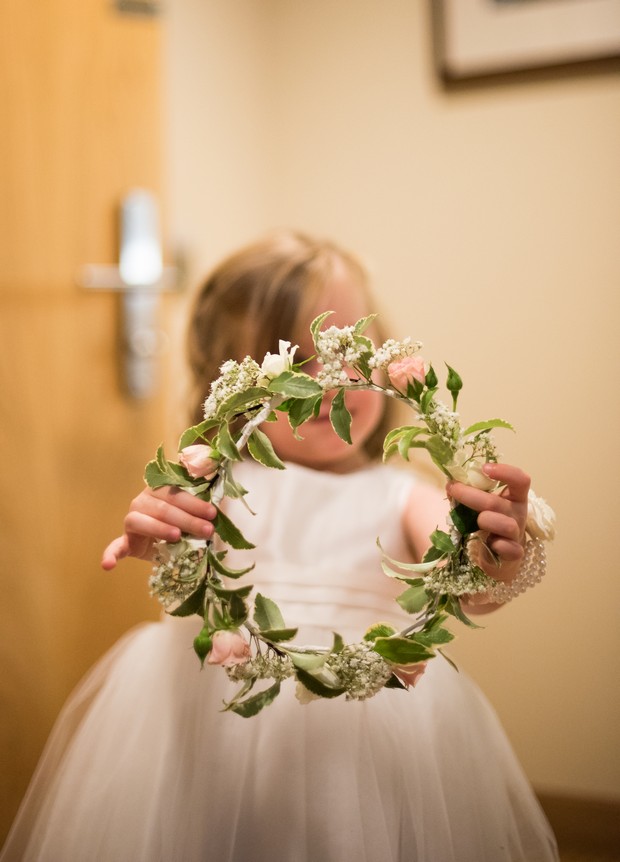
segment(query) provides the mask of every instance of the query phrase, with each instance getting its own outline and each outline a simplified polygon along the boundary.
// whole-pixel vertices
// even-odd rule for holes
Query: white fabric
[[[4,862],[302,862],[550,862],[557,859],[554,838],[492,710],[473,684],[441,658],[433,660],[414,691],[386,690],[364,703],[340,699],[300,705],[294,696],[294,681],[286,681],[278,699],[252,720],[219,711],[223,700],[236,689],[221,669],[206,666],[202,672],[190,646],[201,622],[196,616],[143,625],[128,635],[94,668],[65,707],[0,860]],[[251,491],[248,500],[258,514],[253,518],[236,502],[230,516],[259,547],[230,561],[257,560],[251,581],[280,604],[288,625],[301,625],[298,643],[330,643],[334,628],[350,641],[360,639],[366,627],[379,620],[404,621],[391,597],[400,590],[378,567],[377,535],[390,555],[406,556],[398,517],[410,488],[411,475],[380,466],[345,476],[318,473],[293,465],[278,473],[243,464],[237,475]]]

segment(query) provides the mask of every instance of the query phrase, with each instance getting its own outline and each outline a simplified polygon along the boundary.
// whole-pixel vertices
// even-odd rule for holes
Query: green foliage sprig
[[[325,393],[334,390],[329,416],[336,435],[351,444],[351,416],[345,403],[348,391],[370,390],[405,403],[416,415],[413,423],[390,430],[384,441],[384,458],[397,454],[407,460],[412,449],[425,449],[442,474],[492,491],[492,484],[481,471],[482,463],[498,459],[489,431],[512,426],[497,418],[462,428],[456,408],[463,380],[449,365],[445,385],[452,398],[451,410],[437,398],[439,383],[435,369],[418,356],[419,342],[389,340],[377,347],[365,333],[374,316],[365,317],[351,326],[322,328],[331,311],[316,317],[310,328],[321,371],[314,377],[293,361],[296,349],[281,341],[279,355],[267,354],[260,365],[252,358],[224,363],[206,401],[204,421],[184,431],[179,443],[180,461],[169,461],[161,448],[146,468],[145,479],[149,487],[176,486],[216,505],[215,542],[184,537],[176,544],[158,543],[150,585],[168,613],[177,616],[199,615],[203,624],[193,644],[200,661],[223,665],[230,678],[242,684],[225,708],[245,717],[253,716],[277,697],[282,681],[290,676],[297,680],[297,697],[303,702],[318,697],[368,698],[385,687],[406,688],[417,680],[428,662],[454,637],[445,624],[450,616],[469,626],[474,626],[461,609],[460,597],[485,592],[496,584],[471,558],[471,542],[478,541],[476,512],[460,504],[451,508],[448,530],[437,529],[430,535],[430,546],[421,563],[395,561],[383,554],[383,572],[406,586],[396,602],[414,619],[402,632],[380,622],[370,628],[359,643],[347,645],[337,633],[329,649],[294,644],[297,629],[287,626],[279,607],[266,596],[257,594],[251,602],[252,585],[234,583],[253,568],[232,569],[226,562],[228,548],[250,551],[253,547],[221,508],[224,497],[243,500],[247,491],[234,477],[234,465],[248,456],[268,468],[285,468],[260,426],[284,412],[297,438],[304,423],[318,416]]]

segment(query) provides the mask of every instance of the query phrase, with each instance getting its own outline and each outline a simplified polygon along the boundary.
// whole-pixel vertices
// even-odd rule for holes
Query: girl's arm
[[[160,540],[174,543],[180,539],[182,532],[201,538],[210,538],[213,533],[212,519],[216,516],[216,509],[212,504],[201,500],[187,492],[168,486],[153,490],[147,487],[131,502],[129,511],[124,520],[124,533],[109,544],[103,552],[101,564],[104,570],[112,570],[122,558],[132,556],[140,559],[151,560],[154,542]]]
[[[462,503],[479,512],[478,524],[487,544],[501,560],[499,568],[483,548],[477,562],[487,574],[496,579],[510,584],[517,575],[522,561],[527,514],[527,498],[530,485],[530,477],[520,469],[511,465],[490,463],[484,466],[485,473],[491,478],[505,484],[500,494],[494,494],[457,482],[449,482],[445,492],[457,502]],[[428,537],[435,528],[445,529],[449,507],[446,497],[437,489],[427,486],[414,486],[403,516],[403,528],[416,558],[420,561],[428,546]],[[486,613],[500,606],[496,603],[486,603],[478,596],[474,602],[462,602],[470,613]]]

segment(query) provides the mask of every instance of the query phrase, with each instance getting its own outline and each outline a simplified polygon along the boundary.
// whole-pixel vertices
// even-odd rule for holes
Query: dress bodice
[[[394,599],[406,586],[388,577],[381,571],[381,553],[375,542],[378,538],[388,555],[401,560],[411,559],[401,526],[403,508],[415,478],[408,472],[379,464],[347,475],[320,472],[292,464],[281,472],[245,462],[237,466],[235,476],[249,491],[246,500],[254,516],[237,500],[228,505],[229,516],[256,547],[253,551],[231,552],[229,559],[237,566],[254,560],[255,567],[248,577],[259,592],[263,592],[279,604],[288,625],[299,626],[310,625],[337,631],[354,630],[361,636],[368,626],[380,620],[404,625],[407,618]]]

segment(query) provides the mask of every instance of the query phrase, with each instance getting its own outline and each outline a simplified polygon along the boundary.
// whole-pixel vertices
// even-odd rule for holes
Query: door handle
[[[131,396],[138,399],[150,397],[156,391],[158,358],[167,346],[168,340],[165,332],[158,326],[157,313],[161,291],[180,290],[182,266],[163,266],[158,205],[154,195],[145,189],[133,189],[122,200],[119,213],[120,249],[118,265],[91,264],[83,266],[78,276],[78,282],[81,287],[93,290],[118,291],[122,297],[122,329],[121,338],[125,386]]]

